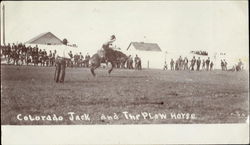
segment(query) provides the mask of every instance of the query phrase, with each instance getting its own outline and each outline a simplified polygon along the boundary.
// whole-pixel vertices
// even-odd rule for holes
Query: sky
[[[76,43],[81,51],[99,50],[102,45],[113,33],[117,38],[115,45],[119,47],[123,50],[126,50],[130,42],[134,41],[141,42],[158,43],[163,51],[174,52],[197,50],[202,50],[216,52],[225,52],[231,54],[248,56],[248,22],[247,1],[205,1],[201,2],[195,1],[160,1],[156,2],[150,1],[122,1],[114,2],[108,1],[83,2],[77,1],[71,2],[67,1],[53,2],[27,2],[10,1],[4,2],[6,11],[6,42],[25,42],[41,33],[47,32],[51,32],[61,39],[66,38],[71,43]]]

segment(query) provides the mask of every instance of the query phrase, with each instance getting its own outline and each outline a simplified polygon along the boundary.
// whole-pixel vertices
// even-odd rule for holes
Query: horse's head
[[[125,63],[129,58],[129,56],[128,56],[122,52],[119,52],[120,57],[119,55],[120,59],[121,58],[122,63]]]
[[[115,59],[127,58],[127,57],[123,52],[116,50],[112,51],[115,52],[111,55],[113,55]]]

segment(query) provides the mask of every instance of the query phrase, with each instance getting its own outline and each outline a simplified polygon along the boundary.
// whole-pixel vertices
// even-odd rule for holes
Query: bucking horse
[[[110,62],[111,63],[111,67],[108,71],[109,75],[110,74],[117,63],[118,61],[121,65],[125,66],[124,65],[126,62],[128,58],[125,54],[120,51],[116,50],[106,50],[105,54],[106,53],[105,58],[104,56],[104,50],[103,50],[101,51],[100,51],[96,53],[90,58],[90,63],[91,67],[90,69],[93,76],[95,76],[96,75],[94,71],[96,69],[99,67],[100,67],[101,63],[106,63]]]

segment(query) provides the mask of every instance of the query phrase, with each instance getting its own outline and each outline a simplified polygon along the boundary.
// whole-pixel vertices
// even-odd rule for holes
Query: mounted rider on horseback
[[[91,72],[94,77],[95,75],[95,74],[94,70],[99,67],[101,63],[106,63],[107,65],[109,61],[111,65],[111,67],[108,71],[109,75],[113,69],[114,68],[116,63],[122,60],[122,65],[124,65],[127,60],[128,57],[123,53],[121,51],[117,51],[121,49],[120,48],[112,47],[112,43],[116,40],[116,38],[113,34],[108,41],[102,45],[102,48],[90,58]],[[117,50],[113,50],[115,49],[119,49]]]

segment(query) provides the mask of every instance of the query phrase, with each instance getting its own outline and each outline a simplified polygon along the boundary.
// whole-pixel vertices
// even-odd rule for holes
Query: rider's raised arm
[[[110,43],[114,43],[112,42],[116,41],[116,38],[114,38],[110,40]]]
[[[108,45],[113,43],[116,39],[111,39],[113,40],[109,40],[104,43],[104,44]]]
[[[111,37],[111,38],[102,45],[102,48],[106,49],[107,48],[112,48],[110,47],[112,44],[116,39],[116,38],[113,34]]]

